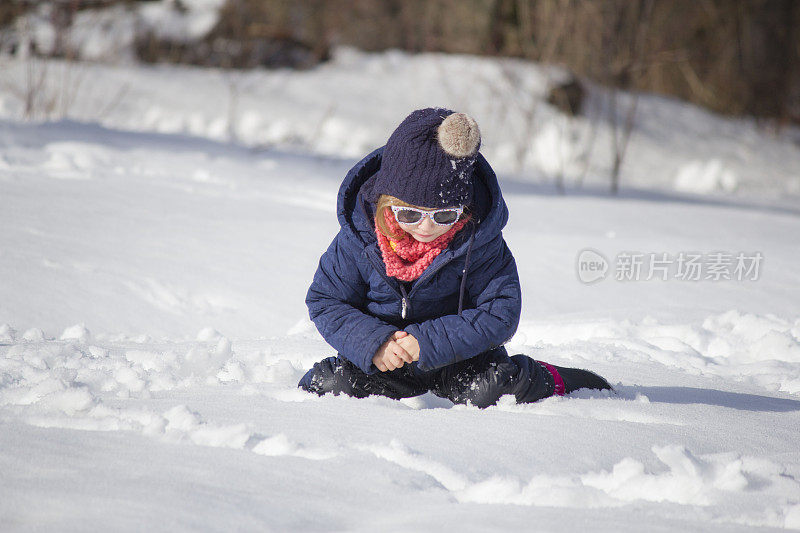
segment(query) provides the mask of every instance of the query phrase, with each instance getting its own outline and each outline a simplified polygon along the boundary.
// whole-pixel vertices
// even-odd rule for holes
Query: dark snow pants
[[[298,386],[307,391],[322,395],[327,393],[340,394],[361,398],[372,395],[380,395],[395,399],[417,396],[429,391],[436,395],[460,404],[470,403],[480,408],[494,405],[503,394],[514,394],[517,403],[529,403],[552,395],[554,391],[554,381],[547,369],[531,358],[521,354],[509,357],[504,349],[496,349],[466,360],[426,373],[416,372],[409,364],[392,371],[367,374],[343,357],[329,357],[315,364],[300,381]]]

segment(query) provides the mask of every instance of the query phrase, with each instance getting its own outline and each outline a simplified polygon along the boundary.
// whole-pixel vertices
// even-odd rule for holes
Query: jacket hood
[[[345,233],[364,247],[378,246],[374,228],[374,204],[369,200],[376,173],[380,167],[385,145],[369,154],[351,168],[344,179],[339,191],[337,201],[337,218]],[[450,246],[453,251],[453,258],[465,252],[470,234],[474,230],[474,241],[471,246],[479,247],[496,238],[508,221],[508,210],[504,200],[495,173],[480,152],[475,163],[474,175],[474,197],[472,207],[473,220],[456,237]]]

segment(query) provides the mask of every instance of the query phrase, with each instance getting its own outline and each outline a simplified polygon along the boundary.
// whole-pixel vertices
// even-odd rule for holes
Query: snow
[[[789,140],[667,100],[644,96],[620,197],[608,197],[594,183],[560,196],[528,170],[513,173],[512,131],[502,131],[497,101],[480,94],[469,100],[485,137],[485,155],[498,166],[511,217],[504,234],[516,259],[523,287],[523,320],[507,348],[556,364],[589,368],[610,379],[617,393],[586,391],[520,406],[509,396],[484,411],[427,395],[400,401],[308,395],[295,385],[311,364],[333,353],[308,319],[303,299],[320,256],[337,230],[334,201],[341,179],[357,158],[386,140],[392,126],[417,104],[463,104],[435,88],[438,68],[491,72],[498,64],[478,58],[345,53],[330,66],[313,71],[240,74],[242,123],[235,140],[225,138],[223,74],[192,69],[83,65],[98,89],[79,96],[68,120],[22,124],[13,94],[0,89],[0,347],[0,530],[260,530],[441,531],[531,530],[652,531],[739,531],[800,529],[800,287],[796,275],[800,213],[792,197],[800,156]],[[758,279],[682,279],[617,281],[614,262],[623,251],[660,254],[761,252],[763,259]],[[102,94],[112,94],[123,79],[129,95],[103,117],[92,116]],[[605,265],[604,276],[583,284],[577,269],[579,256]],[[523,83],[535,88],[540,67],[519,65]],[[330,119],[319,122],[325,108],[320,99],[339,99]],[[352,86],[366,71],[374,83]]]
[[[721,190],[728,192],[734,191],[738,184],[738,180],[734,172],[725,168],[722,162],[718,159],[712,159],[708,161],[692,161],[681,167],[675,178],[675,190],[700,193],[706,193]]]
[[[334,49],[332,60],[311,70],[293,71],[287,69],[242,71],[166,66],[48,62],[34,119],[69,119],[100,124],[110,129],[188,135],[249,146],[356,159],[382,144],[409,110],[426,106],[449,106],[476,117],[483,136],[482,153],[505,175],[513,174],[523,182],[552,185],[559,177],[569,186],[607,187],[613,162],[614,122],[610,113],[610,92],[589,84],[584,117],[568,118],[544,102],[548,88],[565,77],[565,70],[517,60],[441,54],[411,55],[395,50],[373,55],[340,46]],[[643,93],[636,103],[635,127],[621,169],[621,186],[766,200],[771,204],[797,205],[800,194],[800,156],[797,149],[798,128],[769,132],[751,120],[725,118],[682,102]],[[32,65],[22,57],[0,57],[7,91],[0,91],[0,119],[18,120],[23,116]],[[54,148],[53,165],[68,174],[83,163],[63,157],[64,146]],[[634,95],[617,93],[618,124],[623,122]],[[164,1],[146,3],[142,9],[173,9]],[[199,3],[188,13],[207,13],[216,7]],[[55,110],[50,108],[53,101],[61,103]]]

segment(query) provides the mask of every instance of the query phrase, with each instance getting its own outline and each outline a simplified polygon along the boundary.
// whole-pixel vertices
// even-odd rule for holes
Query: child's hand
[[[401,331],[397,331],[378,349],[371,362],[382,372],[394,370],[401,367],[406,363],[410,363],[414,361],[413,357],[402,347],[398,344],[397,340],[409,335]]]
[[[411,355],[413,361],[418,361],[420,356],[420,347],[417,339],[413,336],[405,332],[397,332],[404,334],[396,341],[405,351]]]

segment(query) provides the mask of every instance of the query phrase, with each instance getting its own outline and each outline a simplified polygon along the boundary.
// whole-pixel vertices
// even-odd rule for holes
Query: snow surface
[[[130,95],[96,124],[87,123],[94,98],[81,95],[72,120],[39,124],[19,123],[13,94],[0,91],[0,199],[0,530],[125,530],[572,531],[764,531],[800,528],[800,289],[798,281],[800,209],[787,199],[800,157],[790,142],[759,134],[751,125],[723,120],[674,102],[649,97],[641,128],[651,132],[677,109],[698,136],[687,140],[668,128],[630,164],[639,170],[671,158],[673,171],[684,167],[727,184],[726,169],[745,168],[736,186],[752,181],[753,198],[665,191],[658,173],[651,174],[657,191],[628,187],[615,199],[590,186],[563,196],[521,174],[505,174],[500,181],[511,213],[505,236],[516,258],[523,287],[523,320],[508,349],[556,364],[592,368],[615,384],[617,394],[588,392],[517,406],[510,397],[483,411],[429,395],[401,401],[308,395],[294,386],[312,363],[333,353],[308,319],[303,299],[320,255],[336,232],[335,198],[341,179],[357,158],[384,141],[396,119],[420,102],[462,106],[431,89],[383,91],[381,80],[343,96],[360,69],[380,79],[451,61],[383,54],[352,57],[313,73],[252,73],[252,129],[236,143],[211,134],[210,125],[225,114],[218,74],[189,69],[83,66],[105,96],[117,80],[128,79]],[[760,252],[764,259],[758,280],[578,281],[575,258],[588,247],[611,259],[623,252]],[[312,143],[262,145],[270,123],[290,136],[314,121],[322,99],[339,97],[338,112]],[[492,104],[481,97],[474,104],[487,144],[487,158],[505,142],[492,122]],[[745,143],[757,148],[747,161],[729,155]],[[685,170],[679,189],[701,192]],[[490,62],[454,58],[470,68]]]

